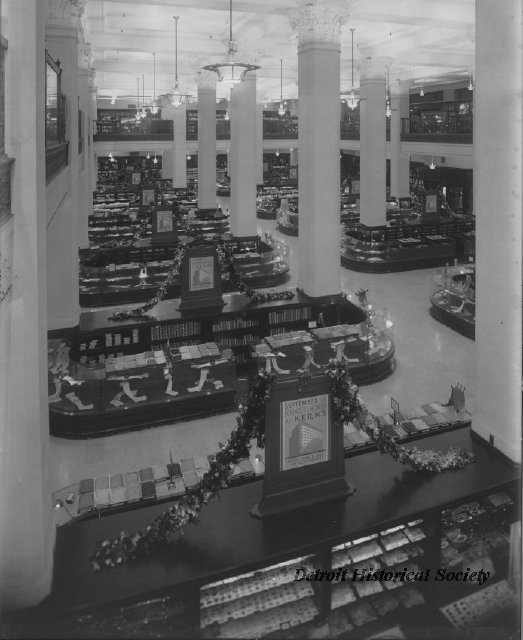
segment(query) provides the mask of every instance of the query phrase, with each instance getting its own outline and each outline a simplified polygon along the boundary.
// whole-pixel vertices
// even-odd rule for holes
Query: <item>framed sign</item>
[[[158,206],[153,210],[152,221],[151,243],[155,245],[176,245],[178,240],[176,216],[172,208],[167,206]]]
[[[141,172],[132,172],[131,175],[131,185],[136,186],[140,185],[142,180],[142,176]]]
[[[360,193],[360,181],[358,180],[352,180],[351,183],[351,193],[358,194]]]
[[[412,201],[411,197],[400,197],[398,200],[399,204],[399,208],[410,208],[412,205]]]
[[[147,207],[156,203],[155,192],[153,185],[144,185],[142,189],[140,203],[142,207]]]
[[[354,487],[349,486],[345,479],[345,466],[343,448],[343,426],[334,423],[330,381],[325,373],[307,373],[300,376],[278,378],[273,382],[270,398],[266,401],[265,420],[266,429],[265,470],[262,499],[251,511],[253,516],[263,518],[312,505],[332,499],[344,498],[354,491]]]
[[[439,197],[437,193],[433,192],[427,192],[425,199],[425,213],[432,214],[439,213]]]
[[[210,246],[187,247],[183,260],[181,270],[182,289],[179,310],[184,311],[198,309],[221,307],[225,304],[222,297],[221,280],[221,272],[214,247]]]

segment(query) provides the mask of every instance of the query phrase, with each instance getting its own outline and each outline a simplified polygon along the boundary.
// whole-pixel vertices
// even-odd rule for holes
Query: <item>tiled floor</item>
[[[390,377],[379,383],[361,388],[361,393],[369,408],[376,413],[384,413],[389,409],[391,395],[405,407],[436,401],[446,401],[450,394],[450,385],[459,381],[466,387],[466,405],[469,410],[473,410],[474,384],[474,342],[464,337],[433,319],[429,314],[429,300],[433,269],[389,274],[364,274],[352,272],[342,268],[342,287],[345,292],[354,291],[362,287],[369,290],[368,296],[377,306],[386,307],[392,314],[394,322],[393,333],[396,346],[397,369]],[[226,439],[235,425],[235,414],[231,413],[203,419],[98,439],[79,441],[51,438],[52,489],[56,490],[87,477],[116,473],[168,462],[170,450],[174,459],[206,455],[216,451],[219,442]],[[271,232],[275,238],[282,239],[290,248],[291,281],[285,286],[296,286],[298,267],[297,251],[299,239],[285,236],[275,230],[275,221],[259,221],[258,233]]]

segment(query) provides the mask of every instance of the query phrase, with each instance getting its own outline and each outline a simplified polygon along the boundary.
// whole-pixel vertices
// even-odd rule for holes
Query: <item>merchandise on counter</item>
[[[360,626],[369,622],[375,621],[377,618],[374,610],[369,601],[364,601],[352,604],[347,607],[348,614],[353,624],[357,626]]]
[[[398,599],[406,608],[410,608],[414,606],[420,605],[425,603],[425,600],[423,596],[417,588],[411,585],[406,585],[405,588],[398,591],[396,595]]]

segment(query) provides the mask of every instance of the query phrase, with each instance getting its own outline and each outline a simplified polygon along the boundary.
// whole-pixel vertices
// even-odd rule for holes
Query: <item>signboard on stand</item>
[[[132,191],[137,191],[142,181],[142,173],[139,171],[133,171],[130,175],[130,180],[129,189]]]
[[[152,224],[151,243],[154,245],[167,245],[171,246],[176,245],[178,241],[176,215],[174,212],[172,207],[166,206],[158,206],[153,210],[152,219]]]
[[[181,272],[182,288],[179,310],[184,311],[196,309],[223,307],[225,303],[222,298],[221,273],[214,247],[210,246],[187,247],[182,263]]]
[[[266,401],[265,418],[266,432],[265,457],[265,470],[262,500],[250,511],[255,517],[264,518],[334,499],[343,499],[356,490],[347,484],[345,477],[345,468],[343,448],[343,426],[334,423],[330,380],[325,373],[305,374],[298,376],[276,379],[272,385],[270,398]]]
[[[143,184],[140,195],[140,210],[144,211],[148,210],[150,206],[154,206],[156,203],[156,196],[155,192],[154,185],[150,184]]]

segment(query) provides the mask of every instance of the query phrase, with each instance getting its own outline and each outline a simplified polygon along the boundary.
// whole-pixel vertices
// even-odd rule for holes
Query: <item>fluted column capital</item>
[[[46,28],[57,29],[66,29],[75,30],[82,34],[86,31],[84,23],[85,11],[87,4],[87,0],[46,0]]]
[[[93,57],[93,49],[91,43],[80,43],[78,46],[78,68],[81,70],[86,70],[90,69],[92,63]]]
[[[380,79],[384,79],[386,71],[392,63],[392,58],[384,56],[373,57],[369,55],[359,59],[358,64],[361,75],[361,80]]]
[[[335,5],[331,3],[322,3],[321,6],[309,1],[301,3],[296,14],[290,17],[290,25],[292,29],[298,36],[298,46],[315,43],[324,44],[334,44],[339,45],[342,27],[347,23],[349,16],[349,9],[355,0],[347,0],[342,11],[339,5]]]
[[[197,74],[197,83],[198,89],[206,90],[212,90],[216,88],[217,76],[215,72],[207,70],[201,69]]]

